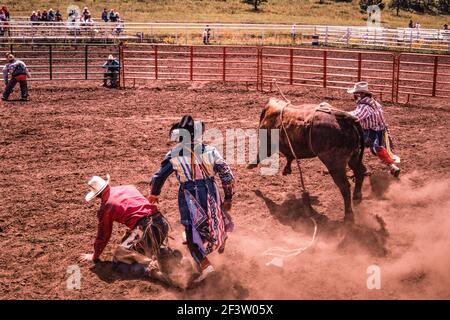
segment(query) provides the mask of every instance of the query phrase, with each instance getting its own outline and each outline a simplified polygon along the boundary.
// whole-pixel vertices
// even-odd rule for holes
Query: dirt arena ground
[[[42,84],[31,83],[31,102],[13,102],[0,105],[0,243],[0,299],[346,299],[450,299],[450,233],[450,173],[449,140],[450,100],[414,99],[410,107],[386,103],[385,108],[391,132],[402,160],[402,174],[399,180],[392,179],[375,157],[366,152],[365,161],[374,174],[364,182],[364,202],[354,207],[359,228],[349,231],[340,222],[343,217],[343,198],[318,159],[302,161],[308,187],[313,197],[313,207],[317,211],[318,233],[314,245],[301,254],[286,260],[283,268],[265,266],[272,258],[262,254],[265,250],[275,246],[291,249],[305,246],[311,238],[313,230],[311,221],[303,217],[296,171],[291,175],[261,176],[258,169],[247,170],[245,165],[232,165],[237,182],[237,190],[232,211],[236,225],[223,256],[215,253],[210,258],[218,271],[216,277],[195,289],[179,291],[146,280],[131,278],[116,271],[110,263],[78,264],[78,256],[91,251],[96,231],[96,213],[99,203],[85,203],[86,183],[93,174],[111,174],[113,185],[133,184],[147,196],[149,178],[158,168],[162,158],[169,148],[168,127],[183,115],[189,113],[206,122],[207,126],[224,130],[232,128],[256,128],[261,109],[273,93],[261,93],[241,85],[226,85],[211,83],[152,83],[125,90],[107,90],[92,82],[49,82]],[[327,102],[343,110],[351,110],[354,104],[344,92],[323,89],[295,88],[284,92],[295,104]],[[160,206],[173,226],[171,245],[183,250],[176,198],[178,183],[172,175],[163,190]],[[77,264],[81,267],[81,290],[67,290],[67,267]],[[381,271],[381,289],[367,289],[368,268],[371,264],[379,266]],[[107,262],[126,227],[115,225],[112,238],[102,257]],[[389,234],[381,235],[374,215],[382,216]]]

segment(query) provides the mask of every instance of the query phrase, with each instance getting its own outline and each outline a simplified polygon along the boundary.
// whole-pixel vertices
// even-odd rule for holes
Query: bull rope
[[[302,171],[300,163],[300,161],[297,157],[286,129],[283,119],[284,110],[287,106],[291,104],[291,101],[287,99],[279,87],[276,81],[276,79],[273,79],[273,83],[277,88],[281,96],[282,96],[286,103],[281,110],[280,118],[281,124],[283,131],[286,136],[290,150],[292,154],[292,155],[296,161],[296,164],[299,171],[300,177],[300,184],[302,191],[302,193],[307,193],[307,191],[305,185]]]
[[[300,176],[300,184],[302,191],[302,198],[304,207],[308,213],[308,216],[314,225],[314,230],[313,235],[310,241],[306,246],[299,248],[290,250],[279,247],[272,247],[263,252],[263,255],[275,257],[271,261],[266,264],[268,266],[272,265],[282,267],[284,259],[295,256],[299,255],[310,247],[311,247],[315,240],[317,232],[317,224],[315,220],[312,215],[312,210],[308,191],[306,189],[301,168],[300,161],[296,155],[290,139],[284,124],[283,118],[283,114],[284,110],[287,106],[291,104],[291,101],[287,99],[279,87],[275,79],[272,80],[274,84],[285,101],[287,103],[282,107],[280,118],[282,127],[287,139],[289,147],[294,158],[295,158],[297,166]],[[311,143],[311,135],[310,138],[310,145]]]

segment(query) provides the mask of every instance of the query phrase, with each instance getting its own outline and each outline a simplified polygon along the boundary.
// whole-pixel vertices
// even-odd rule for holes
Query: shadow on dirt
[[[164,286],[167,290],[171,290],[179,299],[244,299],[248,297],[249,292],[236,277],[232,270],[225,266],[216,272],[198,285],[186,285],[189,281],[185,283],[176,282],[171,286],[164,284],[145,275],[145,268],[141,265],[136,263],[131,265],[123,263],[116,263],[109,261],[99,261],[89,270],[94,273],[103,281],[111,284],[117,281],[128,280],[142,280],[147,281]],[[196,274],[191,274],[184,269],[186,277],[198,275]],[[173,281],[177,279],[171,277]]]
[[[231,267],[223,266],[220,269],[201,283],[195,286],[192,286],[177,294],[179,299],[211,299],[240,300],[248,298],[249,294],[249,290],[245,287],[240,279],[236,275]]]
[[[370,185],[372,190],[372,194],[378,199],[384,199],[386,191],[388,190],[390,185],[394,180],[390,174],[386,172],[379,172],[372,174],[369,178]]]
[[[318,236],[323,236],[330,240],[335,239],[338,251],[342,253],[351,253],[355,251],[365,252],[378,257],[385,256],[389,253],[386,248],[386,244],[389,234],[386,228],[386,224],[380,216],[374,216],[375,223],[366,224],[367,216],[359,222],[354,224],[345,223],[342,221],[335,221],[331,220],[324,214],[318,212],[312,207],[312,217],[318,225]],[[259,190],[254,190],[255,194],[263,200],[268,208],[272,216],[280,222],[285,225],[291,226],[294,231],[305,233],[312,233],[314,227],[304,207],[302,199],[291,196],[282,203],[278,204],[266,196]],[[311,196],[311,205],[319,203],[317,197]]]
[[[144,267],[139,264],[133,264],[131,265],[123,263],[116,263],[109,261],[99,261],[89,270],[94,273],[103,281],[109,283],[113,283],[118,280],[134,280],[141,279],[139,280],[147,279],[144,273]]]

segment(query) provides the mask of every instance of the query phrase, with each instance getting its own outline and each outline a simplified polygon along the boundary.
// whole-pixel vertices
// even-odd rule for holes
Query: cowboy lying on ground
[[[158,202],[158,197],[167,178],[174,172],[180,184],[178,195],[178,200],[181,222],[185,229],[186,242],[189,250],[197,265],[200,275],[192,282],[199,283],[215,270],[206,256],[217,249],[223,254],[228,232],[233,231],[233,224],[228,212],[231,208],[231,203],[234,191],[234,178],[230,168],[215,148],[201,142],[204,126],[202,122],[195,122],[191,116],[184,116],[181,121],[173,126],[169,133],[174,141],[180,142],[167,153],[158,172],[151,178],[149,202],[154,203]],[[219,175],[226,199],[222,202],[217,184],[214,179],[215,174]]]
[[[398,177],[400,173],[400,169],[394,164],[399,162],[399,158],[392,153],[391,148],[393,148],[391,140],[388,134],[388,127],[385,120],[382,106],[373,96],[369,89],[367,82],[358,82],[350,89],[347,92],[354,95],[354,99],[357,104],[356,110],[349,112],[358,119],[364,131],[364,138],[366,147],[369,147],[374,154],[376,154],[381,161],[389,166],[391,174],[396,177]]]
[[[101,200],[101,206],[98,212],[98,228],[97,235],[94,245],[94,253],[81,255],[81,261],[99,261],[100,256],[110,239],[114,221],[126,225],[130,230],[114,252],[113,261],[117,263],[140,264],[145,268],[144,275],[159,280],[167,284],[172,284],[167,275],[162,272],[158,259],[162,251],[170,250],[167,245],[167,240],[169,227],[165,218],[154,204],[150,204],[146,198],[132,185],[109,187],[110,176],[108,174],[106,180],[94,175],[88,183],[91,190],[85,198],[88,202],[97,197]]]
[[[120,64],[118,60],[114,58],[114,56],[109,54],[108,59],[102,66],[105,70],[106,68],[104,75],[104,82],[103,86],[113,88],[117,88],[118,84],[118,76],[120,68]]]
[[[14,88],[18,82],[20,86],[21,96],[21,101],[28,101],[28,91],[27,78],[31,76],[27,67],[24,62],[15,58],[13,54],[8,53],[5,55],[8,62],[3,69],[3,77],[5,85],[5,89],[3,93],[2,100],[7,101]],[[9,80],[9,75],[12,77]]]

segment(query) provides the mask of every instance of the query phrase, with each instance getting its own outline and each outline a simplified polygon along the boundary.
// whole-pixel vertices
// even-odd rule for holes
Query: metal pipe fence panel
[[[382,96],[394,100],[395,92],[395,55],[390,53],[316,49],[298,48],[268,47],[263,47],[261,56],[262,62],[262,83],[268,84],[275,78],[281,83],[300,86],[318,87],[338,89],[345,89],[351,86],[356,82],[361,81],[368,81],[373,89],[372,90]]]
[[[401,28],[394,29],[384,28],[371,28],[360,26],[331,26],[297,25],[293,37],[291,25],[281,24],[210,24],[211,34],[211,43],[218,45],[307,45],[311,45],[313,36],[318,37],[318,44],[326,46],[376,48],[392,50],[415,51],[432,51],[442,53],[450,53],[450,30]],[[117,23],[93,22],[89,24],[84,24],[80,22],[48,22],[36,24],[25,20],[9,21],[2,38],[11,41],[41,41],[48,40],[85,41],[89,40],[110,41],[130,40],[140,42],[144,41],[158,43],[185,45],[196,45],[202,43],[202,32],[205,27],[204,23],[135,23],[131,22]]]
[[[441,55],[404,53],[397,55],[391,53],[371,51],[317,49],[307,48],[236,46],[210,46],[143,44],[109,45],[50,44],[14,44],[0,43],[0,54],[12,52],[27,64],[32,75],[31,81],[41,80],[102,80],[104,71],[102,66],[110,53],[121,61],[121,85],[142,81],[157,80],[234,82],[249,84],[256,84],[258,91],[268,86],[274,78],[281,84],[297,86],[339,89],[346,89],[358,81],[368,81],[373,92],[385,99],[400,102],[409,101],[409,97],[414,95],[431,97],[450,98],[450,56]]]
[[[130,44],[124,47],[124,75],[125,81],[138,79],[143,80],[169,80],[202,81],[245,82],[257,82],[257,70],[258,56],[256,47],[207,46],[187,46]]]
[[[108,55],[112,54],[116,57],[118,57],[119,50],[118,46],[110,45],[71,45],[39,44],[8,44],[10,45],[0,44],[0,55],[3,56],[7,52],[11,52],[19,59],[24,61],[27,65],[32,76],[29,80],[33,81],[40,80],[86,80],[103,79],[104,70],[102,66],[107,59]]]
[[[409,96],[425,96],[445,98],[450,98],[450,56],[415,54],[404,54],[399,55],[397,75],[398,82],[397,87],[398,96],[397,101],[404,101],[405,97],[409,102]]]

